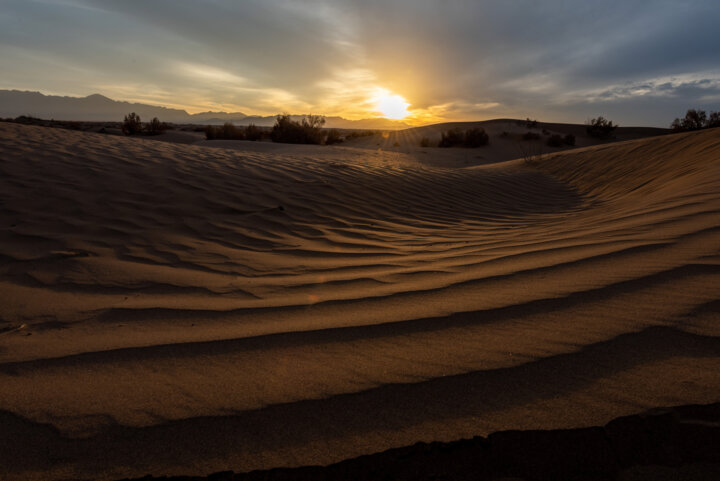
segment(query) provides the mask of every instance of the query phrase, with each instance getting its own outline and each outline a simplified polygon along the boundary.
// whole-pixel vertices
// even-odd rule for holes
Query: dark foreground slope
[[[486,438],[479,437],[447,443],[424,443],[348,460],[325,467],[315,466],[244,473],[221,472],[205,477],[145,477],[141,480],[194,481],[290,481],[309,480],[320,481],[341,480],[372,481],[384,479],[398,481],[462,480],[473,481],[507,479],[534,481],[667,480],[686,480],[707,481],[720,479],[720,403],[706,405],[691,405],[655,410],[641,414],[617,418],[604,426],[562,430],[528,431],[508,431],[493,433]]]

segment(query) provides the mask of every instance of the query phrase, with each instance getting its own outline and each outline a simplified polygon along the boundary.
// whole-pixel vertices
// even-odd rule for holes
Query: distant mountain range
[[[144,121],[157,117],[163,122],[202,124],[219,124],[231,122],[237,125],[246,125],[252,123],[259,126],[272,126],[275,122],[275,116],[249,116],[241,112],[206,112],[191,114],[183,110],[137,103],[113,100],[102,95],[95,94],[84,97],[75,97],[44,95],[38,92],[11,90],[0,90],[0,118],[14,117],[25,115],[46,119],[85,121],[121,121],[129,112],[136,112]],[[403,122],[382,118],[377,118],[358,120],[348,120],[339,116],[326,117],[325,127],[349,129],[374,129],[391,130],[407,128],[411,126]],[[302,115],[292,115],[297,120]]]

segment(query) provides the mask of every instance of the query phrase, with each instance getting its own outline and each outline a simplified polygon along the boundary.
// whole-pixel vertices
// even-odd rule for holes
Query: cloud
[[[273,113],[295,109],[359,118],[373,113],[372,97],[379,88],[404,97],[416,121],[449,120],[512,116],[576,122],[606,109],[629,120],[663,126],[681,105],[719,108],[715,76],[707,74],[720,63],[714,32],[720,20],[720,7],[715,0],[677,1],[608,0],[603,2],[501,0],[443,2],[430,0],[246,0],[242,2],[227,0],[126,0],[122,2],[111,0],[4,0],[0,20],[0,63],[14,66],[0,78],[0,88],[31,88],[53,93],[86,95],[102,88],[107,96],[175,104],[196,110],[241,108],[252,113]],[[632,111],[627,105],[648,109],[648,115]]]

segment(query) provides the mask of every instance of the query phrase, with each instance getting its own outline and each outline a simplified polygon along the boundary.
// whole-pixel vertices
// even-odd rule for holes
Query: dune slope
[[[719,402],[720,374],[720,130],[637,140],[558,153],[532,165],[517,161],[462,168],[432,167],[410,155],[346,148],[295,146],[268,152],[207,148],[0,123],[0,419],[0,464],[7,479],[115,478],[153,474],[202,474],[332,462],[421,441],[447,441],[509,429],[550,429],[592,426],[655,406]]]

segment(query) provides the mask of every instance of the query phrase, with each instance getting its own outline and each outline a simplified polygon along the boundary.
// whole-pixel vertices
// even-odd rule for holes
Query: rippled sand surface
[[[720,390],[720,129],[630,141],[551,154],[535,164],[518,160],[471,167],[436,166],[411,154],[336,147],[291,146],[281,149],[210,148],[0,123],[0,426],[0,463],[6,479],[115,478],[148,474],[193,474],[327,463],[422,441],[447,441],[503,430],[591,426],[656,406],[718,402]]]

